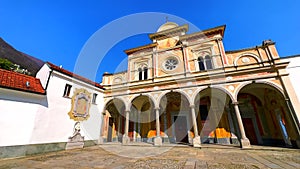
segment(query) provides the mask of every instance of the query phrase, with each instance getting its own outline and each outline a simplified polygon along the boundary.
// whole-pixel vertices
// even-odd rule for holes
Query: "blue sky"
[[[226,24],[225,38],[223,39],[225,50],[233,50],[260,45],[263,40],[268,39],[275,41],[280,57],[286,56],[300,54],[300,47],[299,43],[300,35],[300,13],[298,12],[300,5],[300,0],[284,0],[286,1],[266,0],[236,1],[224,0],[207,1],[195,0],[188,1],[166,0],[155,0],[147,1],[139,0],[105,1],[78,0],[68,1],[42,1],[36,0],[18,1],[14,0],[6,1],[0,0],[0,36],[18,50],[38,58],[42,60],[51,62],[57,65],[62,65],[66,69],[73,71],[83,47],[93,34],[116,19],[137,13],[148,12],[156,12],[169,14],[169,21],[179,21],[171,16],[177,16],[186,20],[193,24],[202,30]],[[146,34],[141,34],[127,38],[122,41],[117,43],[104,55],[99,52],[99,57],[104,57],[97,72],[92,73],[87,70],[78,73],[95,81],[101,81],[102,72],[115,72],[119,64],[126,59],[126,55],[123,50],[146,44],[151,43]],[[165,17],[158,17],[153,26],[154,31],[165,22]],[[119,26],[118,31],[127,31],[132,28],[131,22]],[[105,34],[101,43],[94,45],[100,50],[105,41],[113,34]],[[151,21],[146,20],[140,23],[141,26]],[[88,61],[92,64],[94,60]],[[114,34],[116,30],[110,32]]]

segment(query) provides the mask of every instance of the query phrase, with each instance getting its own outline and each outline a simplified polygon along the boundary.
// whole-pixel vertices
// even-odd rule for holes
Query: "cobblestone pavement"
[[[104,145],[88,147],[83,149],[79,149],[55,152],[38,155],[19,158],[7,159],[0,159],[0,169],[6,169],[10,168],[17,169],[25,169],[29,168],[42,169],[46,168],[61,169],[73,169],[77,168],[82,169],[98,168],[127,169],[139,169],[143,168],[147,169],[168,168],[172,169],[181,168],[192,169],[196,168],[215,169],[237,169],[268,168],[300,168],[300,149],[271,148],[267,147],[253,147],[252,149],[242,150],[236,147],[220,146],[214,145],[204,146],[200,149],[187,146],[171,146],[155,147],[147,145],[134,145],[124,146],[123,145],[111,145]]]

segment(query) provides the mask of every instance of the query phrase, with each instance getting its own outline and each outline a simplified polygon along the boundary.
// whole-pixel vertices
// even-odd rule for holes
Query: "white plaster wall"
[[[36,78],[40,79],[40,81],[44,89],[45,89],[48,79],[51,69],[46,65],[48,64],[44,64],[41,69],[37,72],[36,77]]]
[[[17,91],[2,88],[0,91],[0,125],[1,129],[0,132],[1,137],[0,138],[0,146],[21,145],[31,144],[31,138],[34,134],[35,119],[38,109],[45,110],[46,100],[46,96],[39,95]]]
[[[68,113],[71,109],[71,98],[70,98],[63,97],[64,90],[66,84],[72,85],[72,89],[70,95],[72,98],[74,92],[76,88],[84,88],[91,93],[97,93],[97,104],[91,104],[90,112],[90,116],[88,120],[81,123],[81,134],[85,136],[85,140],[98,140],[100,133],[101,114],[103,103],[103,93],[98,89],[90,85],[81,82],[76,80],[73,80],[69,77],[60,73],[54,71],[51,75],[47,90],[48,107],[45,111],[39,110],[36,115],[35,121],[34,134],[32,138],[32,143],[38,143],[61,142],[67,142],[69,137],[73,135],[73,129],[75,122],[74,120],[70,119]]]
[[[13,90],[0,88],[0,128],[1,126],[0,135],[0,146],[24,145],[33,144],[64,142],[68,142],[68,137],[72,136],[75,121],[71,119],[68,114],[71,108],[71,98],[66,98],[62,96],[65,88],[66,82],[72,86],[70,97],[72,97],[75,88],[84,88],[91,93],[98,93],[96,104],[91,103],[90,116],[88,120],[81,123],[81,134],[85,136],[85,140],[98,140],[100,135],[100,128],[102,120],[103,102],[104,102],[103,95],[103,91],[91,85],[75,80],[69,77],[54,71],[51,75],[47,91],[47,95],[40,95]],[[43,79],[47,81],[49,77],[41,75],[46,75],[49,71],[44,67],[44,74],[40,74]]]
[[[296,94],[298,99],[298,102],[300,102],[300,57],[293,57],[288,59],[290,62],[287,68],[287,70],[289,74],[290,79]]]

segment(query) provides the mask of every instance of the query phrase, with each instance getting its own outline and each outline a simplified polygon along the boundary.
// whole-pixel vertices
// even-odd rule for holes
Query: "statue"
[[[72,136],[68,138],[68,143],[67,141],[66,149],[72,149],[79,148],[83,148],[84,144],[84,136],[81,136],[80,129],[80,123],[78,120],[74,125],[73,134]]]

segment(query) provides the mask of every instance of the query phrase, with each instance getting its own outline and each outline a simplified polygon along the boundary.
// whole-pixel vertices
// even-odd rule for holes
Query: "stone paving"
[[[93,168],[118,169],[139,169],[143,168],[148,169],[156,169],[160,168],[173,169],[179,168],[190,169],[200,168],[209,169],[231,169],[274,168],[300,168],[300,149],[294,149],[267,147],[262,147],[254,146],[250,149],[245,150],[235,147],[215,145],[203,145],[202,149],[183,145],[155,147],[147,144],[141,145],[128,145],[124,146],[117,144],[107,144],[109,145],[104,145],[88,147],[81,149],[62,151],[42,154],[38,155],[19,158],[5,159],[0,159],[0,169],[28,169],[26,168],[43,169],[47,168],[56,169],[89,169]]]

